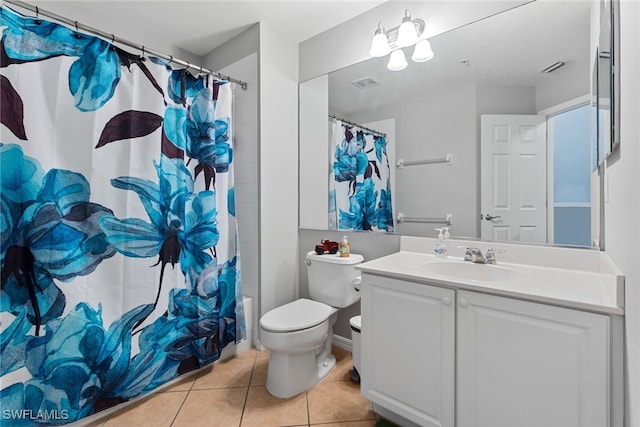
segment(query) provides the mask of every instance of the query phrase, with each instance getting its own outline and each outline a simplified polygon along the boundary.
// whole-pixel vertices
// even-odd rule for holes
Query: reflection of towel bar
[[[448,225],[452,225],[453,223],[452,218],[453,220],[453,215],[450,213],[446,214],[446,218],[432,218],[412,217],[408,217],[403,214],[405,213],[398,213],[397,218],[398,223],[408,222],[425,223],[435,223],[439,224],[440,223]]]
[[[406,166],[418,165],[433,164],[442,164],[453,165],[452,154],[447,154],[444,158],[434,159],[430,159],[411,161],[398,160],[396,164],[397,168],[403,168]]]

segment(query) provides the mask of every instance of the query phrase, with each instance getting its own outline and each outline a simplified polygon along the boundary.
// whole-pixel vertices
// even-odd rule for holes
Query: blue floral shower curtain
[[[229,83],[175,69],[159,58],[143,58],[122,50],[105,41],[41,19],[26,17],[2,6],[1,12],[0,81],[1,85],[0,168],[1,223],[0,368],[1,425],[65,424],[143,395],[186,372],[205,366],[219,358],[222,348],[245,337],[240,284],[240,262],[237,244],[233,178],[232,87]]]
[[[385,136],[373,134],[369,131],[336,119],[332,124],[331,139],[331,172],[329,178],[329,228],[343,230],[375,230],[392,232],[394,228],[392,208],[390,170]]]

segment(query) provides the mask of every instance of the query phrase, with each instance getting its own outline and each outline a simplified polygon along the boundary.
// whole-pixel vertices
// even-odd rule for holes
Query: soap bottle
[[[448,251],[446,243],[442,228],[436,228],[435,230],[439,232],[438,236],[438,240],[435,246],[434,251],[435,254],[440,256],[444,256],[446,255]]]
[[[340,257],[349,257],[350,255],[350,245],[348,241],[347,236],[343,236],[343,238],[339,245],[339,249]]]

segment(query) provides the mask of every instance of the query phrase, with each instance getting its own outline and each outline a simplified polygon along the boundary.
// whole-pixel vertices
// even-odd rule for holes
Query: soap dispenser
[[[342,240],[339,245],[339,251],[340,257],[349,257],[350,255],[350,244],[349,244],[347,236],[344,236]]]
[[[436,228],[435,230],[439,232],[437,239],[439,239],[438,240],[435,246],[434,251],[435,254],[440,256],[444,256],[446,255],[448,251],[447,246],[445,240],[445,234],[443,234],[443,228]]]

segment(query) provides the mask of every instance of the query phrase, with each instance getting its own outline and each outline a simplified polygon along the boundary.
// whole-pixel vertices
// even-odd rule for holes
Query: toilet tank
[[[307,273],[310,298],[316,301],[322,302],[331,306],[339,308],[346,307],[356,302],[360,299],[360,294],[355,287],[359,288],[360,278],[360,272],[355,269],[355,265],[363,262],[364,259],[362,255],[352,253],[349,257],[340,257],[339,254],[328,254],[318,255],[313,251],[309,251],[306,256]]]

